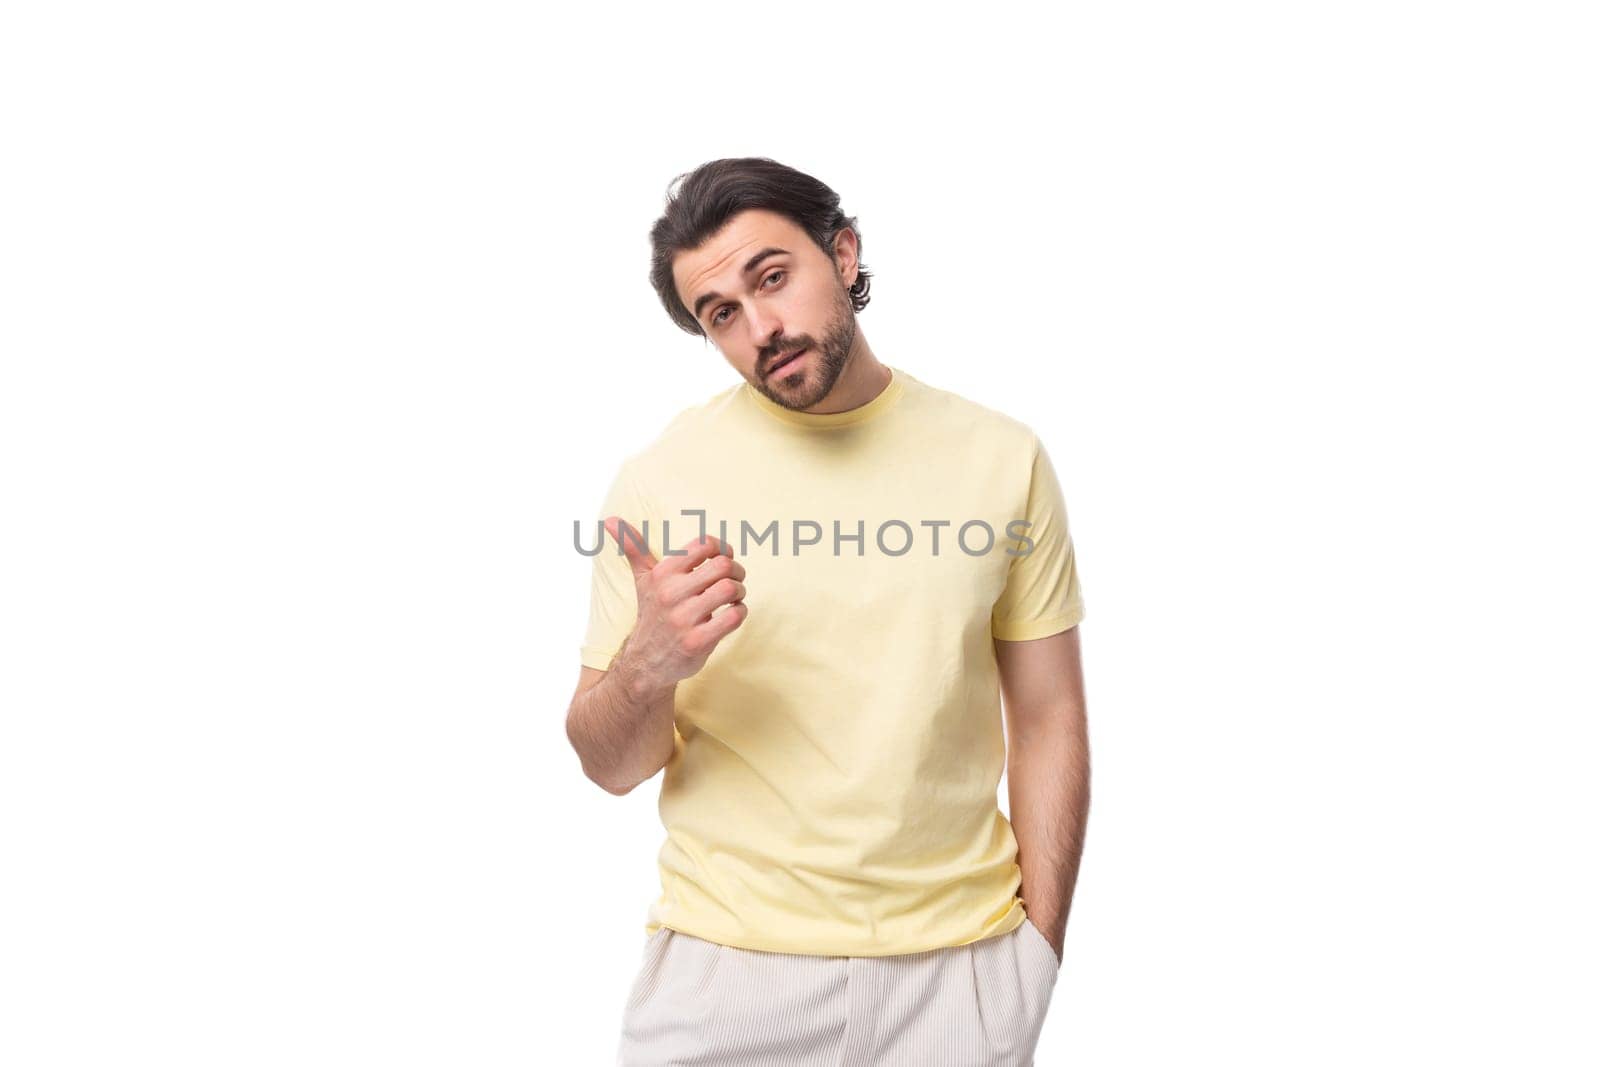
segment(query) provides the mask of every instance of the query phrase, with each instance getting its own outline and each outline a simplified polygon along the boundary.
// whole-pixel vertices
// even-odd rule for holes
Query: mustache
[[[814,344],[806,343],[784,349],[764,361],[764,373],[770,373],[775,366],[791,356],[808,349],[815,348]]]

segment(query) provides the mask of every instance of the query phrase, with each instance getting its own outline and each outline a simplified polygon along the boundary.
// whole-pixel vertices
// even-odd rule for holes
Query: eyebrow
[[[753,255],[744,265],[741,270],[741,274],[747,274],[756,269],[763,261],[772,256],[788,254],[787,250],[775,247],[768,247]],[[693,309],[693,315],[698,321],[704,307],[709,303],[724,299],[721,294],[714,292],[707,292],[696,299]]]

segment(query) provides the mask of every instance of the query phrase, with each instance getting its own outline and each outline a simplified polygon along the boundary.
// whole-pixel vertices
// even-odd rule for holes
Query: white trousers
[[[649,937],[623,1015],[618,1067],[679,1067],[683,1065],[727,1065],[731,1067],[1030,1067],[1060,966],[1048,940],[1029,919],[1014,931],[963,945],[883,957],[824,956],[757,951],[724,946],[662,926]]]

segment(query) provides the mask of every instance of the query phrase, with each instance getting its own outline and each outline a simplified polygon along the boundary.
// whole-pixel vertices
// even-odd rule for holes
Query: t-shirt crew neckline
[[[875,397],[858,407],[839,412],[821,413],[798,411],[782,406],[763,394],[747,381],[743,383],[742,392],[761,410],[778,420],[802,427],[821,429],[855,425],[878,416],[890,409],[904,392],[904,376],[895,367],[884,364],[890,373],[890,381]]]

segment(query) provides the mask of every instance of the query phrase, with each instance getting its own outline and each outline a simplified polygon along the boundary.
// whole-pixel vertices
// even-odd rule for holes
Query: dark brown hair
[[[859,259],[861,236],[855,218],[842,214],[839,196],[824,183],[804,173],[762,156],[716,159],[674,178],[669,187],[665,212],[651,228],[651,283],[671,319],[687,333],[704,336],[704,331],[679,297],[671,268],[675,255],[698,248],[741,210],[762,209],[785,215],[801,228],[833,260],[833,239],[846,227],[855,232],[858,249],[858,275],[848,294],[857,313],[868,305],[871,276]]]

